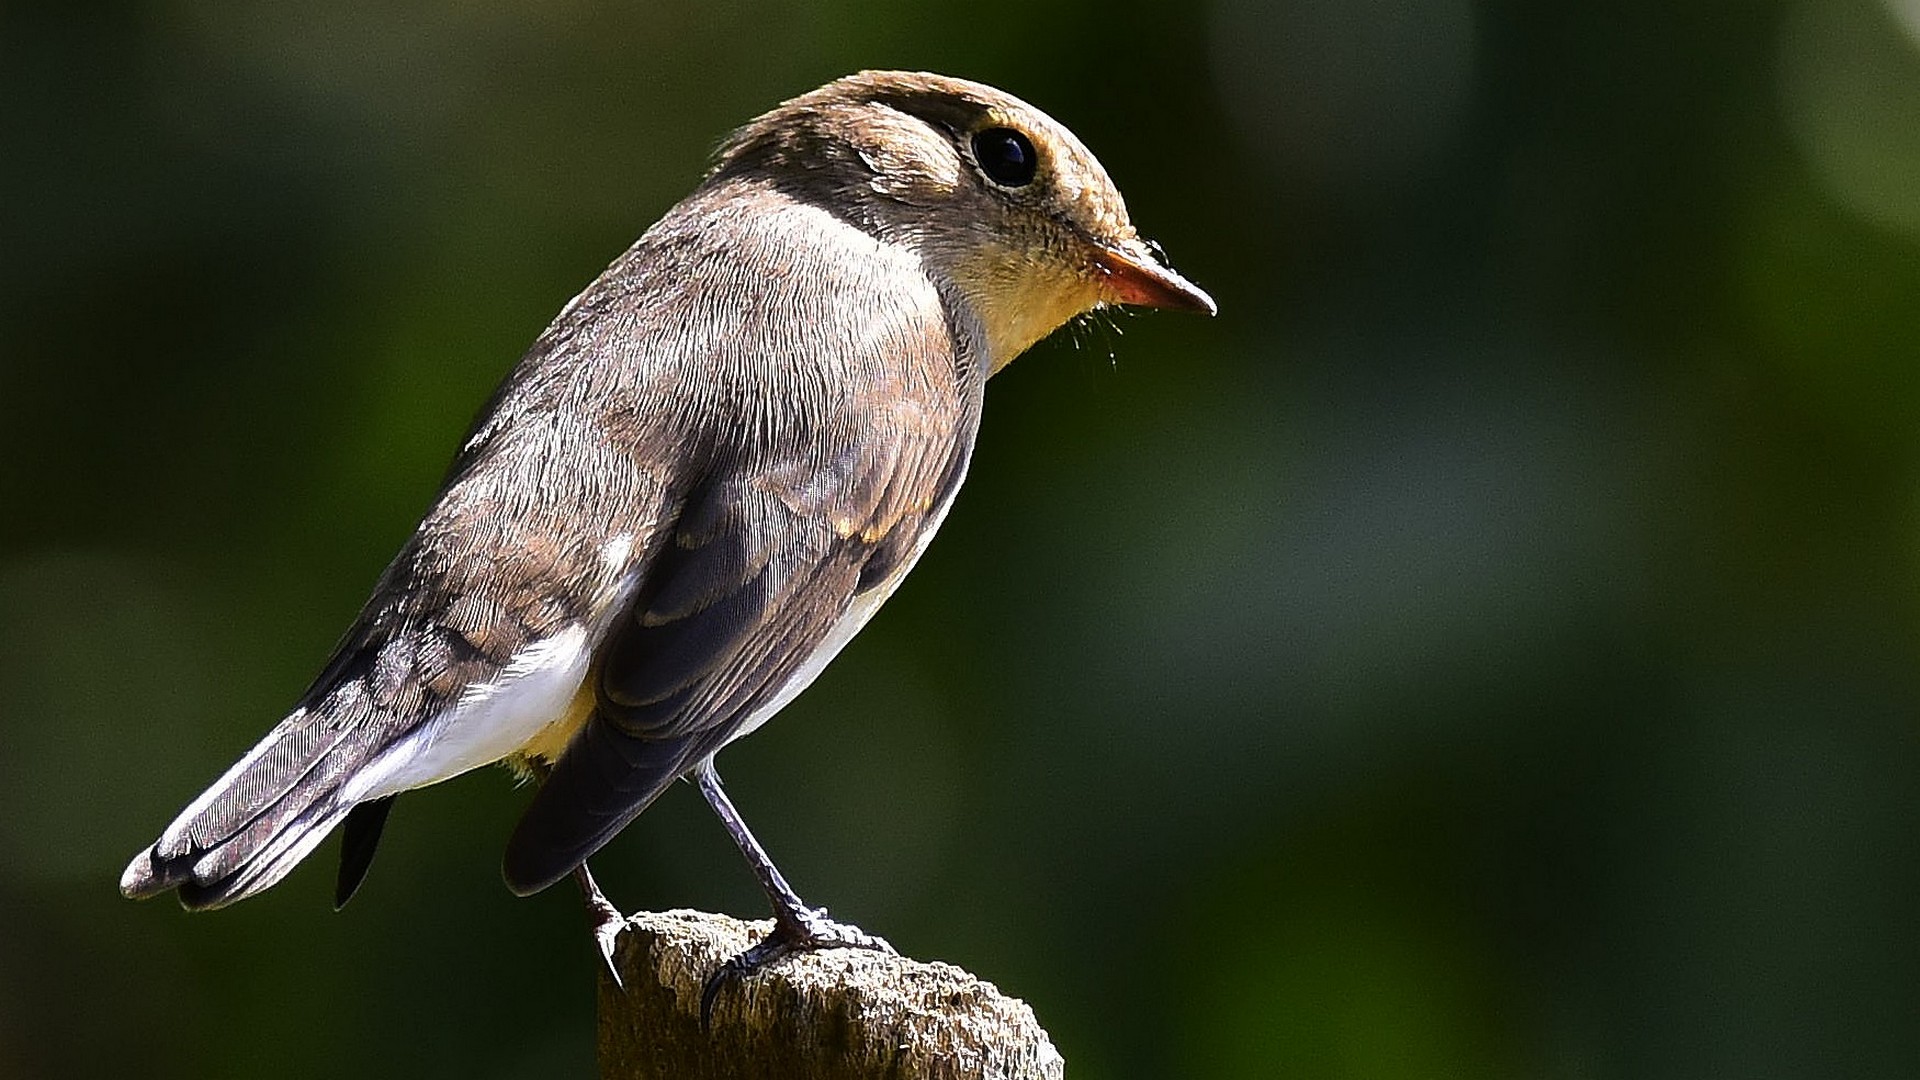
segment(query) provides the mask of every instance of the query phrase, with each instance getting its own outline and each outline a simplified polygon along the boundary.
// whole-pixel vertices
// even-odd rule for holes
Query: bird
[[[978,82],[920,72],[861,71],[784,102],[722,140],[701,182],[560,311],[483,406],[435,498],[318,676],[286,716],[132,859],[118,884],[129,899],[174,892],[188,910],[221,908],[276,885],[337,828],[342,834],[334,905],[343,906],[363,883],[395,797],[496,762],[539,782],[506,844],[502,873],[512,893],[532,895],[571,875],[581,884],[607,961],[622,918],[595,885],[585,863],[677,780],[691,779],[739,847],[775,912],[773,931],[728,966],[743,973],[796,950],[887,945],[801,901],[749,830],[718,780],[715,755],[772,718],[819,675],[901,584],[945,518],[968,471],[988,377],[1065,323],[1101,308],[1130,305],[1215,314],[1215,303],[1138,234],[1108,173],[1072,132],[1021,99]]]

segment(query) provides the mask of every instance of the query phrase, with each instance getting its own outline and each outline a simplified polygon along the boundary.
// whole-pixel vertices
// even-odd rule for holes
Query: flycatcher
[[[543,779],[505,849],[504,879],[516,894],[532,894],[573,873],[588,890],[607,950],[621,918],[594,890],[584,863],[676,780],[690,775],[745,855],[775,909],[776,930],[736,964],[742,970],[793,949],[883,944],[800,902],[721,790],[713,758],[801,693],[872,616],[925,550],[966,474],[988,377],[1069,319],[1108,304],[1214,312],[1214,303],[1137,234],[1107,173],[1073,134],[1034,107],[986,85],[928,74],[866,71],[786,102],[726,138],[703,182],[566,307],[504,380],[461,447],[445,484],[334,655],[291,712],[129,863],[119,885],[129,898],[175,890],[188,909],[218,908],[270,888],[337,827],[345,826],[336,898],[343,905],[362,881],[394,797],[500,760]]]

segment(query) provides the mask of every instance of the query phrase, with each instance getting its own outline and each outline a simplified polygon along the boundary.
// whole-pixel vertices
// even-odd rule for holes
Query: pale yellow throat
[[[1101,299],[1099,279],[1026,256],[1009,256],[1004,249],[988,249],[958,268],[956,281],[972,300],[986,330],[990,355],[990,373],[996,373],[1017,356],[1073,318],[1093,309]]]

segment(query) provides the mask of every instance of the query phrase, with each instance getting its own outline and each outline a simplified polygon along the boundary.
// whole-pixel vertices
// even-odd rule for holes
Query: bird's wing
[[[806,685],[871,615],[924,547],[962,478],[977,422],[977,404],[952,399],[945,408],[904,386],[885,381],[829,408],[819,424],[777,451],[715,470],[694,487],[628,609],[619,616],[597,661],[597,711],[561,757],[519,824],[508,846],[504,869],[509,885],[522,895],[546,887],[591,855],[687,770],[766,718]],[[928,354],[892,368],[911,373],[919,363],[952,366],[950,338],[926,334]]]

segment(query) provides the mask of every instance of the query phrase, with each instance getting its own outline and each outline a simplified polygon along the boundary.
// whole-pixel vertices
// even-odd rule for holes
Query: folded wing
[[[597,711],[557,763],[509,841],[504,868],[509,887],[522,894],[540,890],[571,871],[641,812],[678,777],[766,719],[814,678],[888,595],[930,537],[962,477],[977,421],[977,404],[930,402],[890,387],[834,405],[830,417],[781,450],[719,468],[694,488],[629,608],[618,619],[597,662]]]

